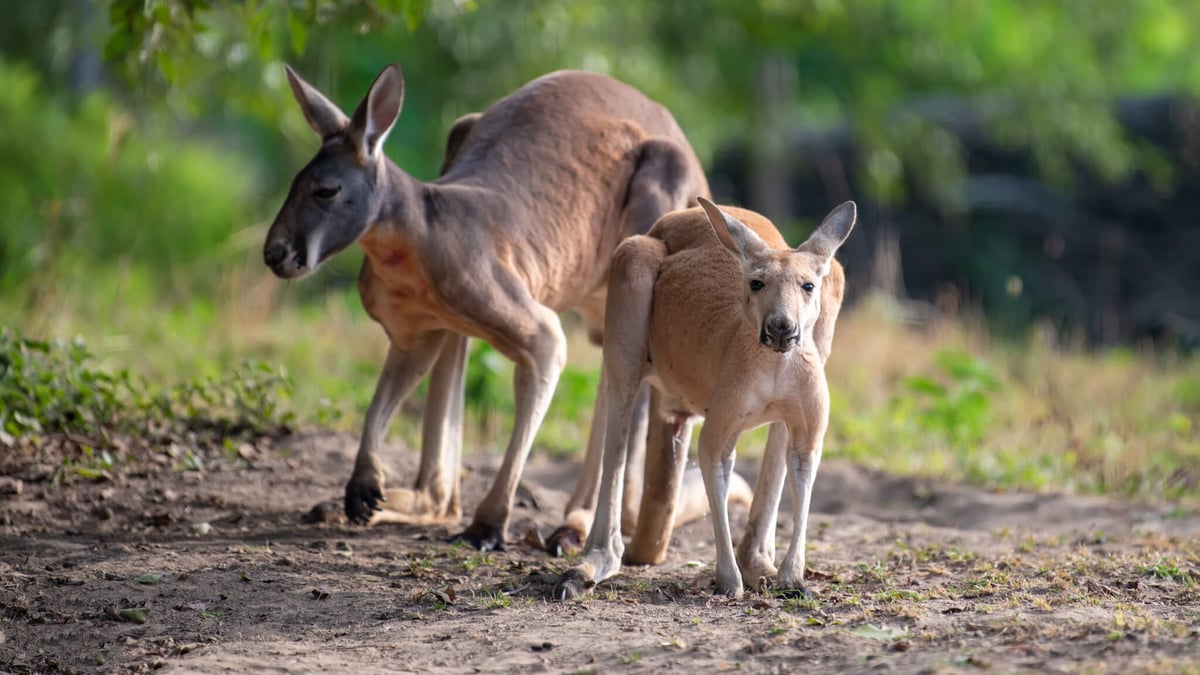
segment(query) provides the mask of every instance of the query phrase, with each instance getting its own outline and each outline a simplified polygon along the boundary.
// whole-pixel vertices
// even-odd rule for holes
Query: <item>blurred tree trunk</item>
[[[794,64],[781,56],[769,56],[758,67],[757,103],[750,112],[753,122],[748,167],[750,207],[778,223],[795,212],[790,197],[790,167],[795,159],[787,157],[788,145],[787,140],[788,130],[795,127],[788,119],[788,110],[797,97],[798,75]]]

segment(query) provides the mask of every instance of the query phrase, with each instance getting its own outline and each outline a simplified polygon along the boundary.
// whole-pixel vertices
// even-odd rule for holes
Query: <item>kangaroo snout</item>
[[[760,330],[759,339],[760,343],[771,348],[783,354],[799,343],[800,337],[799,331],[796,323],[787,317],[777,315],[766,318]]]
[[[276,276],[286,279],[292,279],[306,274],[310,272],[305,263],[305,253],[303,249],[292,245],[281,239],[269,240],[264,246],[263,253],[264,264],[270,268]]]
[[[266,243],[263,253],[263,259],[265,264],[272,269],[277,269],[280,265],[288,256],[288,249],[282,242],[278,241]]]

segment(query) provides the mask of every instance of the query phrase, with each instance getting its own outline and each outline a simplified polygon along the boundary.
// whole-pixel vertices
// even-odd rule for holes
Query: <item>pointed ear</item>
[[[832,210],[813,234],[795,250],[802,250],[813,253],[826,259],[831,259],[846,239],[855,225],[857,216],[857,208],[855,202],[847,201]]]
[[[723,211],[710,201],[702,197],[697,197],[706,214],[716,236],[727,249],[741,260],[745,261],[749,255],[767,247],[764,241],[747,226]]]
[[[400,68],[393,63],[383,69],[371,86],[367,94],[354,113],[350,126],[350,135],[358,146],[360,155],[366,160],[374,160],[378,158],[380,149],[398,117],[402,106],[404,90],[404,83]]]
[[[320,138],[324,139],[331,135],[344,129],[349,120],[341,110],[314,87],[306,82],[289,66],[285,66],[286,74],[295,98],[299,104],[307,121]]]

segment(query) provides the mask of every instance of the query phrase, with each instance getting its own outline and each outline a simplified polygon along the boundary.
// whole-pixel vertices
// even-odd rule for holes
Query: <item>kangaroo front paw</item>
[[[570,569],[564,573],[554,590],[554,599],[562,601],[570,600],[582,597],[590,593],[596,584],[594,571],[590,565],[585,564]]]
[[[804,584],[791,587],[768,586],[765,590],[769,590],[770,594],[777,597],[792,599],[812,599],[816,597],[814,593],[808,589]]]
[[[771,590],[773,594],[783,597],[810,599],[815,596],[811,591],[804,583],[802,577],[781,573],[777,578]]]
[[[718,582],[714,590],[714,595],[723,596],[729,599],[736,600],[742,598],[744,592],[740,583],[735,586],[730,586],[726,587],[719,583]]]
[[[563,525],[550,534],[545,543],[545,549],[551,556],[560,557],[579,552],[582,548],[585,536],[575,528],[570,525]]]
[[[381,504],[385,501],[382,477],[377,473],[371,472],[362,474],[356,473],[351,479],[346,487],[344,507],[346,517],[353,523],[365,525],[371,521],[372,516],[383,508]]]
[[[737,573],[731,574],[722,574],[719,569],[715,584],[714,594],[721,595],[731,599],[740,599],[743,594],[743,585],[742,580]]]
[[[476,549],[482,551],[507,551],[505,529],[475,521],[465,530],[447,540],[451,543],[465,542]]]

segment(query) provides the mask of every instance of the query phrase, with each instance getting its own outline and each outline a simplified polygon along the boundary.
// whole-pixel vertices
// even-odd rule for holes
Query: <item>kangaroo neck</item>
[[[370,242],[381,237],[386,238],[401,237],[412,245],[423,244],[428,235],[429,225],[427,217],[427,185],[411,176],[389,159],[385,159],[381,165],[381,174],[377,204],[367,235],[360,241],[368,251]]]

